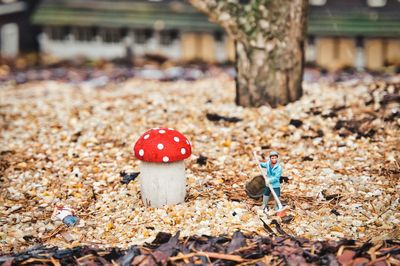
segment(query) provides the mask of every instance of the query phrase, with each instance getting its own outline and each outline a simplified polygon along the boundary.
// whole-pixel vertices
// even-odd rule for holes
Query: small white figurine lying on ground
[[[65,225],[70,226],[82,226],[82,222],[84,222],[76,216],[75,217],[74,211],[73,209],[67,206],[56,206],[51,217],[52,220],[58,220],[62,221]]]

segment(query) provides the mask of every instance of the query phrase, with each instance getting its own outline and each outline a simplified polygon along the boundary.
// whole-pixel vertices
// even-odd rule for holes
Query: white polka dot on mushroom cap
[[[164,130],[159,130],[159,133],[162,134],[166,133],[166,131]]]
[[[181,148],[181,153],[183,156],[186,152],[186,149],[185,148]]]
[[[164,162],[168,162],[169,160],[170,159],[166,156],[164,156],[163,159]]]
[[[175,130],[172,128],[167,128],[170,130]]]
[[[147,134],[144,136],[144,139],[148,139],[150,136],[151,135]]]
[[[177,137],[175,137],[173,138],[175,142],[179,142],[181,140]]]
[[[142,156],[144,155],[144,150],[142,149],[139,150],[139,155]]]
[[[160,151],[161,150],[164,148],[164,145],[160,143],[160,144],[157,145],[157,147]]]

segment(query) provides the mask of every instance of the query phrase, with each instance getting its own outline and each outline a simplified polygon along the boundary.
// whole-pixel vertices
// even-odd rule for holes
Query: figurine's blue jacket
[[[271,168],[270,161],[269,159],[268,161],[264,163],[260,163],[261,167],[266,168],[266,173],[272,187],[275,188],[280,188],[280,178],[282,174],[282,168],[278,162],[272,167]]]

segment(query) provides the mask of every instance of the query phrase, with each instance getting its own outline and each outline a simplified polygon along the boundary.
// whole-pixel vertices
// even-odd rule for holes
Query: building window
[[[152,36],[152,31],[149,29],[138,29],[140,30],[135,30],[135,42],[138,44],[145,44]]]
[[[338,38],[334,38],[333,43],[333,58],[334,60],[338,60],[340,57],[340,39]]]
[[[387,0],[367,0],[367,2],[368,6],[373,7],[382,7],[386,5]]]
[[[327,0],[309,0],[310,5],[317,6],[322,6],[326,4]]]
[[[178,31],[174,30],[165,30],[160,32],[160,43],[163,45],[171,45],[175,39],[176,40],[178,37]]]
[[[58,41],[65,40],[67,35],[68,35],[68,28],[59,26],[51,26],[45,28],[45,31],[49,38],[49,39]]]
[[[215,31],[214,34],[214,38],[216,42],[223,42],[223,32],[221,31]]]
[[[364,46],[364,41],[363,37],[359,36],[357,36],[356,39],[356,47],[358,47],[363,48]]]
[[[101,29],[101,37],[104,43],[116,43],[120,42],[122,37],[122,33],[119,29],[113,28],[110,28],[106,29]]]
[[[13,57],[18,55],[19,49],[19,28],[17,24],[15,23],[8,23],[1,26],[0,27],[0,51],[1,51],[0,55],[5,56],[9,56]]]
[[[315,45],[315,36],[311,35],[309,35],[307,39],[308,45]]]
[[[75,38],[75,40],[82,41],[92,41],[94,38],[96,34],[96,32],[94,28],[78,27],[77,27],[73,29],[73,34]]]

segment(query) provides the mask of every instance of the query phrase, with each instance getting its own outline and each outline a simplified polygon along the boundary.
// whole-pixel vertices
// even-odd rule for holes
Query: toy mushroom
[[[169,128],[154,128],[144,133],[137,141],[134,147],[134,153],[136,158],[142,161],[140,168],[140,183],[142,200],[146,206],[159,207],[166,205],[177,204],[183,202],[186,194],[186,181],[184,160],[191,155],[191,144],[184,135],[173,129]]]

